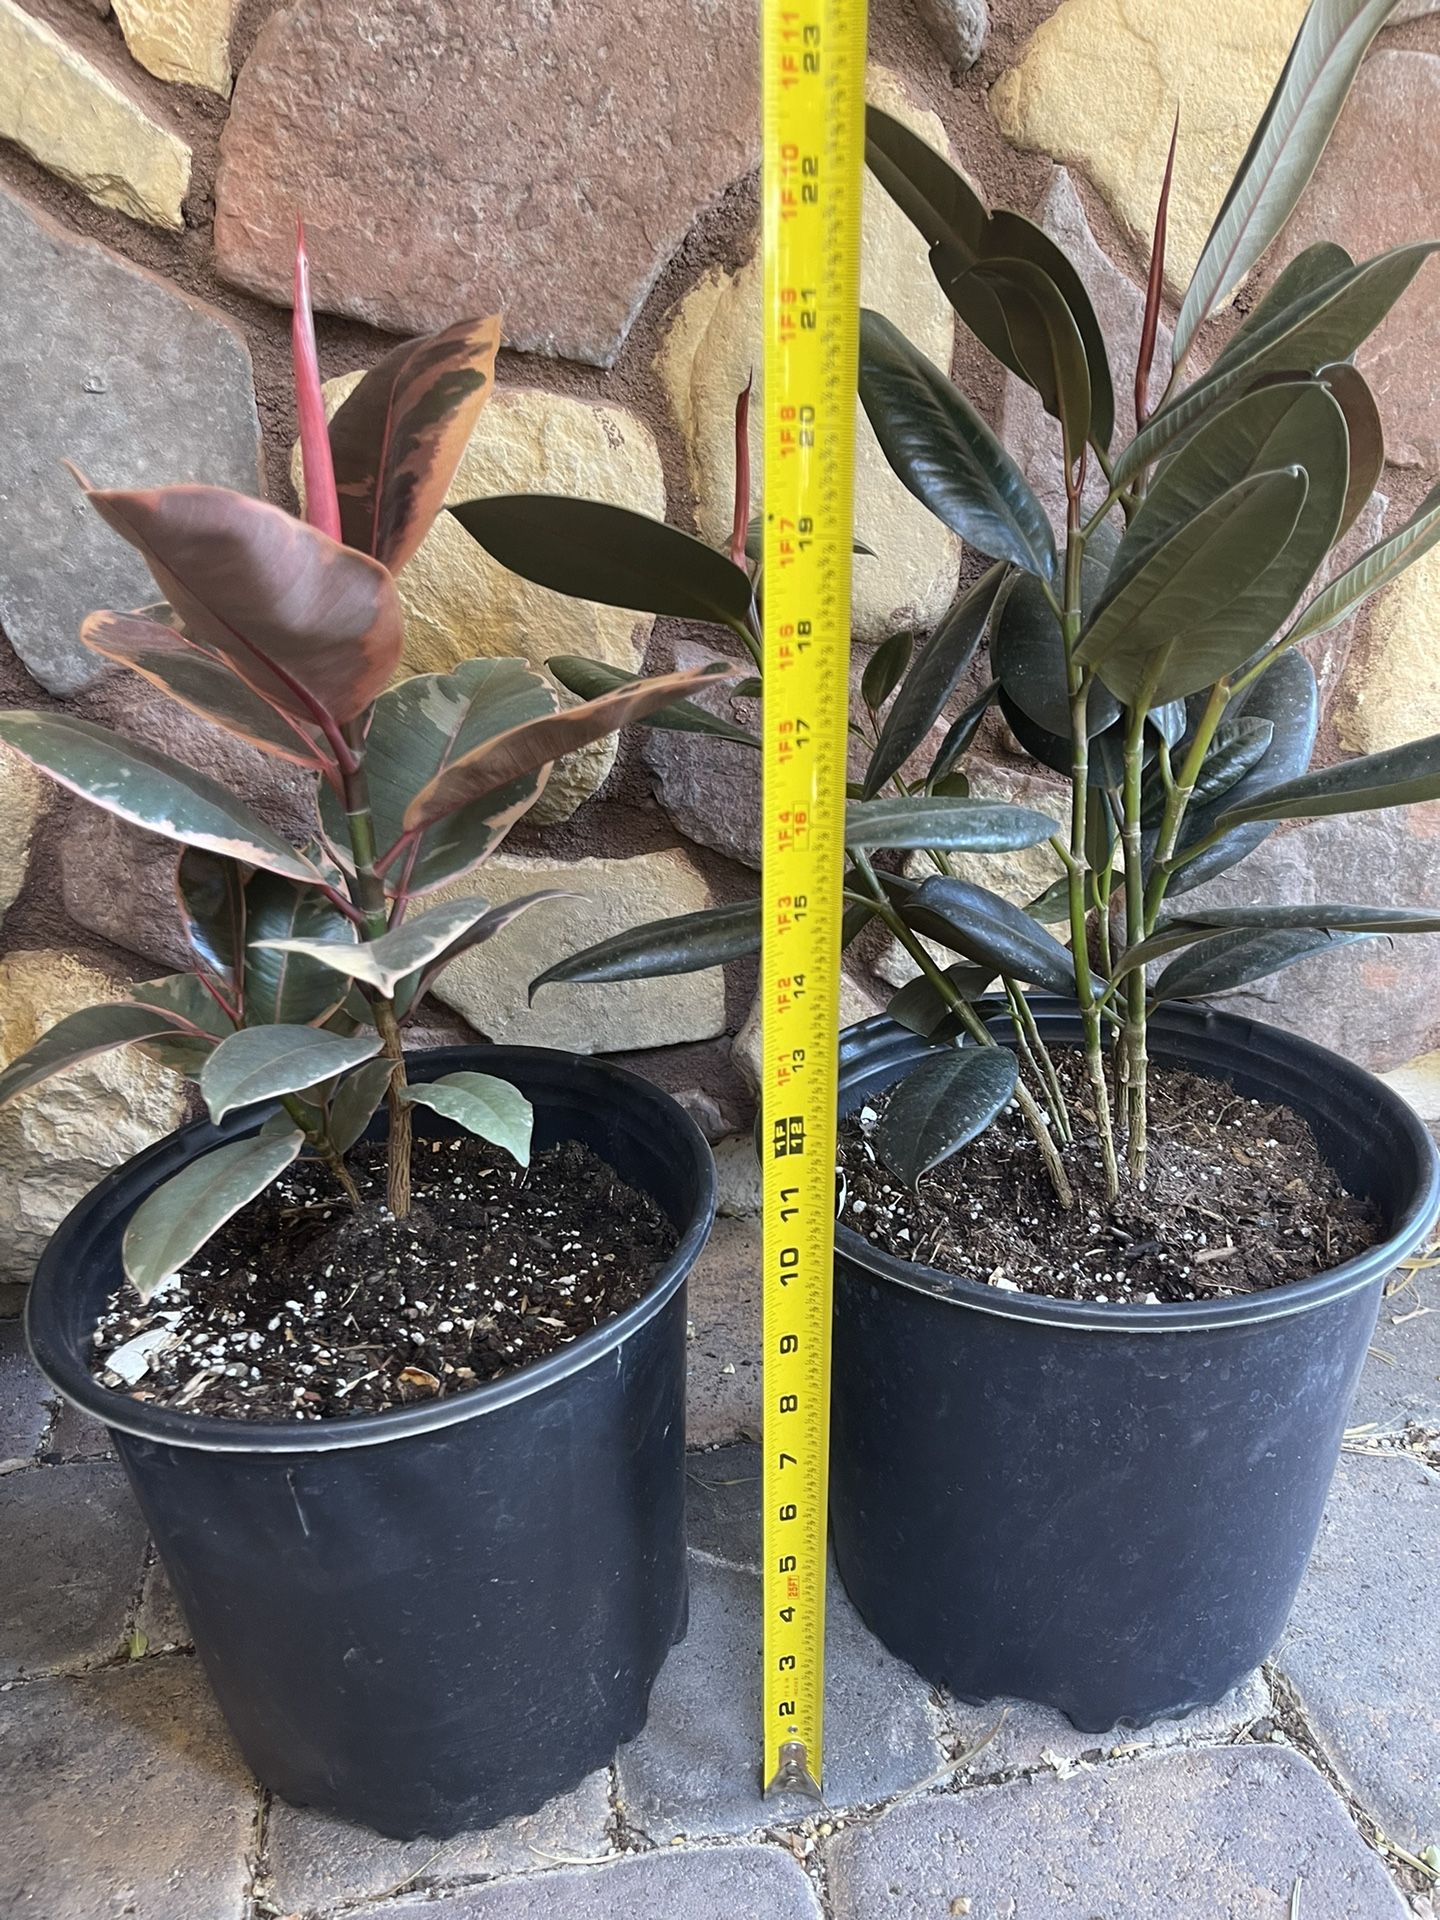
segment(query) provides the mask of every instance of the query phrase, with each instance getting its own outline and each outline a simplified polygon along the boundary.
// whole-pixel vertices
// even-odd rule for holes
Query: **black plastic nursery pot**
[[[1426,1238],[1440,1208],[1440,1167],[1432,1140],[1410,1108],[1372,1075],[1309,1042],[1248,1019],[1197,1009],[1163,1010],[1151,1024],[1151,1059],[1221,1080],[1241,1094],[1297,1109],[1346,1185],[1378,1203],[1387,1237],[1363,1255],[1304,1283],[1195,1305],[1085,1304],[997,1290],[895,1259],[842,1226],[837,1238],[831,1488],[833,1547],[846,1588],[871,1630],[923,1675],[970,1702],[1010,1696],[1057,1707],[1085,1732],[1145,1723],[1214,1702],[1268,1655],[1281,1633],[1312,1549],[1387,1275]],[[882,1016],[841,1037],[841,1113],[882,1092],[926,1051],[926,1043]],[[1039,1027],[1051,1046],[1080,1043],[1077,1012],[1036,1000]]]
[[[99,1312],[121,1278],[120,1243],[129,1216],[150,1191],[207,1147],[256,1128],[263,1112],[185,1129],[120,1168],[73,1210],[46,1250],[27,1306],[34,1357],[53,1386],[109,1427],[230,1727],[255,1774],[283,1797],[401,1837],[441,1836],[529,1811],[577,1783],[643,1726],[652,1684],[687,1620],[684,1533],[685,1279],[709,1232],[714,1206],[714,1164],[703,1136],[677,1103],[640,1077],[598,1060],[543,1049],[437,1049],[410,1060],[412,1079],[477,1068],[514,1082],[534,1105],[536,1148],[578,1138],[661,1207],[680,1240],[643,1300],[550,1357],[462,1396],[301,1427],[200,1417],[143,1404],[100,1386],[85,1361]],[[453,1137],[461,1128],[417,1107],[417,1138]]]

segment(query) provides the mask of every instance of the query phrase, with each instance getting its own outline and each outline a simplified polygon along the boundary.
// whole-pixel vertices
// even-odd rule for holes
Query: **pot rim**
[[[437,1401],[297,1425],[192,1414],[136,1401],[99,1383],[60,1325],[56,1306],[81,1246],[136,1207],[154,1185],[212,1146],[257,1131],[277,1103],[248,1108],[215,1125],[202,1120],[177,1130],[113,1170],[71,1210],[45,1247],[29,1290],[23,1319],[33,1361],[63,1398],[112,1428],[139,1440],[202,1451],[267,1455],[316,1453],[375,1446],[461,1424],[543,1392],[603,1359],[662,1310],[682,1285],[709,1236],[716,1207],[716,1177],[711,1149],[694,1120],[662,1087],[608,1060],[552,1048],[479,1044],[407,1052],[407,1065],[434,1070],[417,1076],[428,1079],[481,1057],[488,1070],[504,1075],[506,1067],[549,1066],[563,1068],[563,1084],[578,1100],[584,1080],[590,1080],[596,1099],[655,1111],[690,1165],[698,1201],[675,1249],[640,1300],[554,1353],[489,1383]]]
[[[1413,1194],[1386,1238],[1342,1264],[1307,1279],[1224,1300],[1146,1304],[1078,1302],[1025,1293],[1000,1293],[982,1283],[888,1254],[836,1220],[836,1252],[874,1282],[883,1281],[945,1304],[1051,1328],[1127,1335],[1213,1332],[1244,1327],[1307,1312],[1381,1281],[1428,1237],[1440,1215],[1440,1152],[1415,1110],[1374,1074],[1328,1049],[1270,1024],[1210,1008],[1173,1006],[1158,1009],[1149,1023],[1156,1039],[1188,1033],[1194,1041],[1222,1042],[1282,1065],[1285,1057],[1332,1082],[1337,1100],[1361,1089],[1383,1112],[1414,1159]],[[841,1038],[839,1084],[841,1096],[887,1043],[893,1060],[929,1048],[924,1040],[881,1013],[845,1030]],[[1041,1026],[1069,1019],[1078,1024],[1078,1012],[1060,998],[1028,995]],[[993,1024],[1007,1025],[1009,1015],[1002,1007],[986,1009]],[[1187,1068],[1202,1070],[1194,1059],[1185,1059]]]

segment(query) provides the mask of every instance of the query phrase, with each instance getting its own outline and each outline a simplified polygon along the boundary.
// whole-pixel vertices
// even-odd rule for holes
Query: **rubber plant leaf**
[[[964,270],[994,292],[1025,378],[1037,392],[1046,411],[1058,419],[1062,432],[1062,458],[1068,471],[1073,469],[1090,436],[1091,394],[1089,367],[1076,321],[1057,286],[1044,269],[1027,259],[987,254],[974,266]],[[942,289],[946,289],[946,277],[938,259],[934,264]]]
[[[1272,629],[1264,625],[1264,597],[1246,595],[1281,553],[1295,528],[1309,488],[1304,468],[1292,467],[1253,476],[1233,487],[1151,549],[1117,589],[1103,601],[1075,653],[1079,663],[1095,668],[1112,692],[1127,703],[1142,699],[1148,705],[1182,696],[1208,686],[1250,658]]]
[[[929,1039],[942,1033],[955,1018],[953,1007],[927,975],[921,974],[903,985],[891,998],[886,1007],[887,1016],[921,1037]],[[944,975],[951,987],[967,1001],[974,1001],[986,993],[995,977],[990,969],[958,961],[944,969]]]
[[[862,797],[868,800],[876,796],[923,742],[947,705],[975,654],[1001,598],[1010,570],[999,562],[970,587],[940,623],[906,671],[880,729],[863,784]]]
[[[481,897],[468,897],[435,905],[373,940],[340,942],[299,938],[285,938],[253,943],[263,950],[294,954],[370,987],[387,998],[393,996],[400,982],[433,966],[443,956],[458,957],[461,942],[483,925],[485,931],[467,944],[492,936],[538,899],[560,896],[560,890],[550,889],[494,909]]]
[[[132,987],[129,995],[134,1002],[163,1013],[175,1023],[171,1032],[138,1042],[141,1052],[159,1065],[192,1079],[197,1078],[205,1060],[219,1042],[235,1030],[236,1023],[216,1001],[197,973],[191,972],[167,976]]]
[[[343,538],[326,418],[310,292],[310,271],[302,221],[297,221],[293,279],[291,341],[293,376],[304,494],[305,516],[308,523],[338,542]]]
[[[1307,247],[1284,266],[1211,363],[1211,371],[1248,352],[1249,342],[1258,331],[1268,326],[1278,314],[1306,299],[1318,289],[1354,267],[1355,261],[1342,245],[1329,241],[1319,241]]]
[[[366,740],[366,769],[379,850],[392,849],[403,835],[405,810],[416,793],[466,754],[512,728],[556,712],[556,696],[537,671],[520,659],[475,659],[462,662],[447,674],[416,674],[384,692],[376,703]],[[461,877],[489,857],[544,790],[546,771],[539,767],[431,827],[407,853],[405,862],[385,871],[391,891],[420,895]],[[349,857],[343,802],[331,789],[321,788],[319,807],[325,835],[342,860]]]
[[[352,923],[312,886],[297,886],[282,878],[259,872],[251,874],[245,885],[247,947],[245,958],[243,1003],[245,1022],[255,1025],[274,1024],[302,1025],[325,1019],[335,1011],[345,996],[345,985],[334,972],[301,955],[275,949],[265,943],[295,937],[353,943],[356,935]]]
[[[953,531],[992,558],[1008,560],[1053,584],[1058,568],[1053,533],[1043,508],[1009,454],[963,395],[884,315],[861,309],[859,388],[861,400],[888,463],[904,485]]]
[[[923,882],[916,893],[900,905],[901,917],[923,935],[938,939],[969,960],[1019,981],[1026,981],[1058,993],[1075,992],[1074,964],[1068,950],[1021,910],[990,890],[949,876],[937,876]]]
[[[974,740],[984,719],[999,692],[999,682],[991,680],[950,726],[940,746],[927,779],[927,789],[933,791],[954,775],[954,771]]]
[[[746,631],[752,603],[752,584],[744,569],[695,538],[658,520],[606,502],[538,494],[513,494],[454,505],[449,511],[493,558],[530,581],[575,598],[662,615],[720,623]]]
[[[1277,786],[1237,805],[1232,794],[1216,824],[1220,830],[1250,821],[1313,817],[1415,804],[1440,798],[1440,735],[1432,735],[1382,752],[1340,762]]]
[[[452,761],[416,793],[406,810],[403,823],[406,833],[418,833],[461,807],[483,799],[560,758],[641,719],[660,708],[734,675],[733,666],[718,663],[698,669],[647,678],[565,711],[519,724]]]
[[[370,1059],[341,1079],[329,1105],[328,1128],[331,1143],[340,1154],[346,1154],[360,1139],[385,1096],[394,1069],[387,1058]]]
[[[1327,143],[1366,50],[1397,4],[1397,0],[1311,0],[1283,69],[1205,242],[1175,325],[1175,356],[1182,359],[1202,322],[1220,306],[1278,234],[1297,203]]]
[[[397,573],[415,553],[442,507],[480,412],[494,391],[494,362],[501,342],[501,319],[495,315],[459,321],[437,333],[396,347],[367,372],[334,414],[329,429],[344,542]]]
[[[1303,772],[1309,765],[1319,727],[1319,696],[1315,675],[1303,654],[1287,649],[1226,707],[1220,726],[1225,727],[1243,718],[1267,722],[1272,728],[1271,743],[1262,758],[1224,795],[1189,808],[1179,836],[1178,850],[1191,856],[1169,876],[1167,894],[1183,893],[1240,863],[1275,829],[1275,822],[1260,821],[1233,828],[1198,854],[1189,852],[1210,836],[1223,809],[1249,799]],[[1146,859],[1153,853],[1153,834],[1147,837]]]
[[[344,723],[362,714],[394,675],[403,646],[403,623],[394,581],[385,567],[265,502],[219,487],[187,485],[144,491],[86,489],[87,498],[109,525],[140,552],[188,635],[228,664],[255,691],[299,720]]]
[[[757,736],[692,701],[680,700],[646,715],[640,724],[656,729],[698,733],[757,748],[761,745]],[[588,700],[640,681],[645,677],[601,662],[575,656],[557,656],[546,659],[546,667],[566,690]],[[741,691],[737,685],[727,689],[733,696]]]
[[[148,831],[314,885],[322,878],[314,865],[273,831],[255,813],[219,783],[189,767],[77,716],[56,712],[13,710],[0,714],[0,739],[68,790]]]
[[[1042,586],[1033,578],[1019,578],[996,618],[990,640],[990,664],[1006,697],[1035,724],[1068,743],[1071,732],[1070,694],[1061,626]],[[1117,546],[1114,535],[1102,526],[1087,544],[1081,571],[1081,617],[1088,622],[1100,604]],[[1087,724],[1090,735],[1101,733],[1120,717],[1120,703],[1103,684],[1092,682],[1087,703]],[[1070,764],[1067,744],[1066,771]]]
[[[184,934],[192,955],[203,970],[229,990],[243,980],[245,941],[244,871],[236,861],[191,846],[182,852],[176,874],[176,895]]]
[[[1346,361],[1323,367],[1318,376],[1342,411],[1348,435],[1348,482],[1337,539],[1342,537],[1354,524],[1379,483],[1386,461],[1383,424],[1373,393],[1358,369]]]
[[[97,1054],[144,1041],[189,1032],[192,1028],[165,1009],[127,1000],[82,1009],[56,1022],[33,1046],[0,1071],[0,1105],[53,1076]]]
[[[382,1042],[374,1031],[345,1038],[308,1025],[269,1025],[243,1028],[223,1041],[208,1058],[200,1076],[200,1088],[213,1120],[218,1123],[229,1111],[305,1089],[361,1063],[378,1053]]]
[[[1374,936],[1323,929],[1292,929],[1254,933],[1242,930],[1221,935],[1177,956],[1164,968],[1150,991],[1155,1003],[1190,998],[1207,998],[1271,975],[1303,959]]]
[[[1408,522],[1398,531],[1370,548],[1364,555],[1309,603],[1286,637],[1291,644],[1324,633],[1348,617],[1351,611],[1370,595],[1393,580],[1440,541],[1440,484],[1428,493]]]
[[[1389,312],[1439,243],[1425,242],[1393,249],[1348,269],[1272,317],[1270,321],[1232,342],[1234,356],[1222,355],[1209,371],[1153,416],[1118,457],[1111,484],[1125,486],[1189,430],[1226,395],[1266,377],[1313,374],[1335,362],[1347,360]]]
[[[623,932],[565,957],[535,977],[529,985],[530,1001],[542,986],[553,983],[587,984],[617,982],[696,972],[759,953],[761,940],[761,907],[758,899],[658,920]]]
[[[1136,572],[1164,540],[1198,518],[1221,494],[1265,473],[1300,467],[1306,475],[1305,493],[1288,539],[1274,556],[1227,605],[1221,625],[1210,634],[1215,651],[1204,656],[1206,671],[1167,679],[1176,692],[1192,693],[1239,665],[1283,627],[1341,533],[1348,492],[1350,438],[1345,415],[1327,385],[1316,379],[1269,386],[1239,395],[1209,419],[1160,468],[1119,549],[1107,597]],[[1188,658],[1199,649],[1193,638],[1180,640],[1176,650]]]
[[[139,615],[102,610],[88,614],[80,629],[81,642],[98,655],[132,671],[192,713],[269,754],[315,771],[329,763],[308,726],[258,694],[222,660],[162,623]]]
[[[974,1046],[950,1051],[925,1061],[904,1077],[891,1093],[876,1132],[875,1143],[880,1158],[895,1176],[913,1187],[926,1172],[947,1159],[981,1133],[1013,1099],[1018,1077],[1017,1057],[1007,1048]]]
[[[465,1127],[469,1132],[509,1153],[523,1167],[529,1164],[533,1122],[533,1109],[518,1088],[494,1076],[461,1070],[432,1081],[412,1083],[403,1089],[401,1097],[410,1104],[422,1105]]]
[[[1042,844],[1058,832],[1055,820],[1048,815],[1000,800],[908,795],[850,802],[846,808],[845,841],[847,848],[859,850],[930,848],[981,853],[1011,851]]]
[[[1152,934],[1125,952],[1114,971],[1117,978],[1181,948],[1190,947],[1234,931],[1276,931],[1297,930],[1373,934],[1432,933],[1440,931],[1440,910],[1323,903],[1312,903],[1295,906],[1267,906],[1205,909],[1187,915],[1168,915]]]
[[[872,713],[877,713],[895,691],[909,666],[913,654],[915,637],[910,630],[900,630],[890,635],[875,648],[865,666],[861,677],[861,697]]]
[[[1010,731],[1028,756],[1066,778],[1071,776],[1073,768],[1073,750],[1068,731],[1062,735],[1041,727],[1019,708],[1001,688],[997,696],[999,708]],[[1116,722],[1089,737],[1086,772],[1086,786],[1120,789],[1124,773],[1124,722]]]
[[[397,982],[395,996],[397,1014],[402,1017],[413,1012],[443,970],[470,950],[492,938],[530,908],[547,900],[578,897],[566,890],[551,888],[536,891],[493,907],[457,935],[433,959],[416,972],[408,974]]]
[[[260,1194],[298,1155],[305,1141],[299,1130],[283,1135],[255,1136],[222,1145],[198,1158],[152,1193],[133,1214],[122,1241],[122,1260],[127,1277],[144,1300],[186,1264],[227,1220]]]

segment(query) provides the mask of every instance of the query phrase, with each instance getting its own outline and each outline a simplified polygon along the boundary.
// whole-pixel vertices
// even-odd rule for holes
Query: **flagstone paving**
[[[1081,1735],[1051,1711],[1013,1702],[962,1706],[930,1688],[869,1635],[834,1578],[830,1590],[828,1804],[764,1801],[758,1793],[759,1459],[739,1403],[727,1431],[712,1405],[705,1432],[729,1443],[689,1455],[690,1630],[657,1682],[648,1728],[605,1768],[531,1816],[445,1842],[393,1842],[270,1798],[246,1775],[221,1726],[163,1571],[151,1561],[122,1476],[83,1421],[53,1405],[8,1325],[0,1326],[0,1522],[7,1603],[0,1618],[0,1798],[13,1839],[0,1849],[0,1917],[9,1920],[559,1920],[1201,1920],[1288,1920],[1297,1884],[1302,1920],[1437,1920],[1440,1833],[1440,1718],[1433,1651],[1440,1535],[1440,1277],[1420,1274],[1383,1312],[1314,1562],[1273,1667],[1206,1712],[1139,1731]],[[716,1313],[743,1311],[740,1282],[717,1297]],[[702,1294],[691,1300],[697,1341],[708,1338]]]

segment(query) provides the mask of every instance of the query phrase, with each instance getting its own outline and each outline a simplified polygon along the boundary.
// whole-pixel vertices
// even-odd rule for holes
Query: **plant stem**
[[[1231,695],[1228,680],[1221,679],[1213,687],[1178,776],[1169,790],[1158,833],[1146,895],[1143,926],[1145,934],[1151,932],[1163,901],[1178,838],[1202,766]]]
[[[353,1209],[357,1212],[361,1210],[361,1198],[354,1180],[324,1126],[315,1126],[303,1102],[294,1094],[281,1096],[281,1106],[304,1136],[309,1146],[324,1162],[337,1181]]]
[[[1051,1058],[1026,997],[1008,977],[1004,984],[1022,1054],[1043,1087],[1048,1109],[1062,1140],[1068,1145],[1073,1141],[1073,1131],[1063,1090]]]
[[[1071,944],[1087,1074],[1096,1110],[1096,1124],[1108,1200],[1118,1197],[1119,1186],[1110,1097],[1104,1069],[1101,1020],[1089,960],[1086,913],[1088,769],[1088,677],[1074,658],[1082,621],[1081,585],[1085,538],[1078,526],[1079,496],[1070,497],[1065,576],[1065,606],[1061,623],[1069,693],[1072,750],[1070,844],[1066,866]]]
[[[1142,853],[1141,796],[1146,716],[1151,700],[1142,696],[1130,710],[1125,744],[1122,835],[1126,892],[1126,945],[1133,945],[1143,937],[1145,925],[1145,884]],[[1126,1088],[1127,1157],[1130,1176],[1138,1186],[1144,1184],[1147,1150],[1147,990],[1144,967],[1137,967],[1126,977],[1126,1005],[1121,1074]]]
[[[392,1064],[387,1094],[389,1129],[387,1148],[387,1204],[396,1220],[408,1217],[411,1201],[412,1108],[404,1098],[406,1080],[403,1047],[393,999],[375,993],[370,1000],[384,1055]],[[377,843],[367,781],[360,753],[361,741],[349,741],[356,764],[345,776],[346,817],[354,867],[352,894],[364,917],[361,938],[377,940],[387,932],[389,912],[384,883],[376,867]]]
[[[900,918],[882,887],[866,854],[852,851],[849,856],[866,880],[879,917],[925,975],[977,1044],[991,1046],[997,1044],[981,1019],[936,964],[921,940]],[[1016,1085],[1015,1102],[1039,1149],[1059,1204],[1067,1210],[1074,1205],[1074,1196],[1044,1115],[1022,1080]]]

